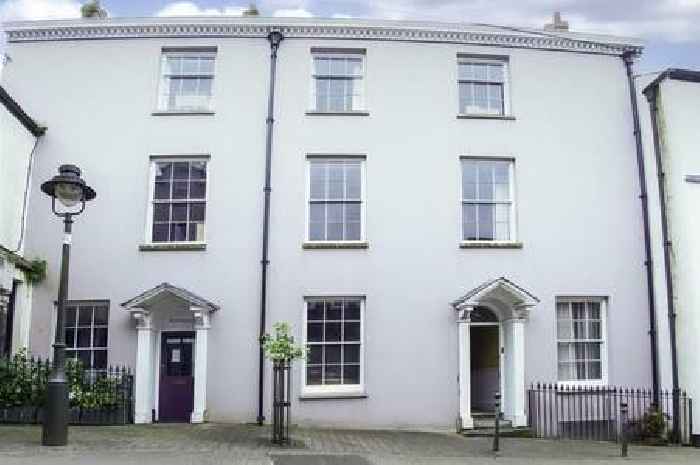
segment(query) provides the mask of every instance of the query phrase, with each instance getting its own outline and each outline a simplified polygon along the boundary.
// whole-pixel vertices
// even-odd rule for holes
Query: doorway
[[[500,327],[498,323],[471,324],[470,332],[471,376],[471,408],[473,413],[492,413],[494,409],[494,393],[501,392],[500,359]]]
[[[163,422],[190,422],[194,401],[194,352],[195,332],[161,332],[161,347],[159,393],[159,402],[158,421]]]

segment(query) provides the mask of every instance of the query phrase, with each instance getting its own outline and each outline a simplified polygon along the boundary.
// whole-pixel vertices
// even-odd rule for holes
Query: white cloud
[[[6,0],[0,7],[0,21],[25,20],[60,19],[76,18],[81,16],[80,9],[81,4],[77,1],[73,0]]]
[[[167,5],[155,14],[158,16],[215,16],[221,15],[236,16],[240,16],[247,7],[235,6],[228,6],[221,8],[203,8],[191,1],[179,1]]]
[[[315,16],[311,12],[303,8],[297,8],[293,9],[279,9],[273,12],[273,16],[277,17],[294,18],[310,18]]]
[[[331,18],[336,19],[349,19],[353,18],[353,16],[346,14],[338,13],[334,13],[336,14],[332,14]]]

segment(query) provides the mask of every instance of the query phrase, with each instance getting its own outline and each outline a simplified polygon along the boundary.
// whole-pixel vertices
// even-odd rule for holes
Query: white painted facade
[[[75,223],[69,296],[74,300],[109,300],[109,362],[137,367],[137,420],[145,422],[158,415],[158,341],[168,329],[196,331],[196,364],[193,421],[253,421],[257,413],[257,363],[266,113],[270,47],[265,37],[274,28],[286,35],[278,54],[272,175],[268,322],[289,321],[298,340],[304,340],[307,302],[332,297],[361,302],[360,380],[351,393],[332,386],[315,395],[303,395],[301,363],[294,370],[293,420],[303,424],[367,427],[453,427],[457,418],[469,428],[469,319],[450,304],[502,276],[508,279],[468,304],[487,306],[496,312],[504,346],[501,357],[504,410],[516,426],[525,422],[525,392],[530,382],[558,382],[557,302],[563,299],[595,299],[605,304],[600,375],[581,384],[650,385],[647,310],[632,118],[622,52],[642,50],[634,40],[562,32],[547,37],[529,29],[517,32],[479,26],[344,20],[273,20],[266,18],[163,18],[157,19],[25,23],[8,25],[10,65],[4,70],[3,83],[33,111],[40,109],[51,126],[39,150],[32,186],[52,176],[60,163],[76,163],[98,194]],[[206,237],[189,250],[156,250],[148,240],[153,160],[187,156],[207,159]],[[309,238],[309,164],[313,159],[339,157],[362,161],[362,230],[360,239],[319,249]],[[474,158],[509,161],[512,214],[508,241],[462,241],[462,162]],[[211,112],[164,114],[158,107],[161,57],[165,49],[217,48]],[[313,50],[363,52],[363,111],[338,115],[310,112]],[[458,62],[464,57],[506,62],[504,117],[468,118],[459,114]],[[36,289],[37,309],[49,309],[56,292],[61,230],[44,195],[32,195],[27,249],[49,259],[49,278]],[[165,281],[219,306],[206,323],[193,318],[189,300],[166,293],[148,312],[128,308],[128,301]],[[42,355],[50,349],[51,321],[48,310],[34,312],[31,349]],[[270,394],[267,385],[264,400],[268,417]]]
[[[23,262],[26,255],[23,229],[25,221],[24,203],[28,177],[28,172],[31,168],[32,154],[37,138],[9,110],[7,106],[0,103],[0,307],[0,315],[3,339],[0,346],[0,353],[4,352],[5,339],[10,338],[9,352],[14,353],[23,348],[28,348],[31,324],[32,285],[27,283],[26,278],[18,262]],[[7,316],[11,303],[13,307],[10,324]],[[14,287],[14,297],[10,297]]]
[[[700,289],[697,284],[697,278],[700,274],[700,244],[697,239],[700,229],[700,219],[696,213],[698,196],[700,192],[700,160],[698,156],[698,106],[700,102],[700,84],[669,77],[658,80],[658,120],[661,162],[665,186],[669,240],[671,244],[671,269],[674,307],[676,318],[678,376],[680,389],[686,391],[694,400],[700,397],[700,344],[697,339],[700,332]],[[659,75],[641,77],[638,84],[645,159],[651,216],[653,258],[655,278],[657,323],[658,327],[660,380],[662,388],[670,391],[673,387],[667,293],[659,195],[657,162],[655,154],[649,103],[641,91]],[[700,424],[700,412],[693,410],[693,424]]]

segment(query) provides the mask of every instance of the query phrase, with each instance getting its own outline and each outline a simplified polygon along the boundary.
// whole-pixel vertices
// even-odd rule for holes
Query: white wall
[[[623,64],[619,57],[447,44],[296,39],[284,41],[280,47],[273,166],[268,322],[289,320],[300,338],[304,295],[366,294],[366,400],[294,402],[295,422],[352,426],[453,426],[457,411],[457,325],[449,302],[488,279],[505,275],[541,298],[526,327],[526,380],[556,380],[555,297],[562,294],[609,297],[608,352],[610,384],[650,385],[641,220],[629,99]],[[134,364],[136,331],[118,304],[165,280],[220,304],[210,331],[208,403],[211,420],[252,421],[256,414],[260,249],[269,45],[264,39],[181,39],[177,38],[9,44],[13,62],[4,71],[5,83],[31,111],[41,108],[51,125],[38,155],[33,185],[53,175],[59,163],[77,163],[98,193],[74,226],[70,295],[73,299],[110,299],[110,363]],[[149,154],[211,153],[206,252],[140,252],[137,245],[144,241]],[[368,250],[303,250],[306,153],[366,153]],[[460,250],[460,161],[461,155],[514,156],[519,239],[525,244],[522,250]],[[153,117],[161,46],[218,45],[214,116]],[[305,117],[309,99],[310,47],[367,48],[367,117]],[[510,55],[514,121],[457,120],[457,53],[494,53]],[[37,290],[32,349],[40,353],[49,350],[48,310],[55,295],[62,226],[50,213],[48,198],[32,195],[28,248],[49,260],[49,278]]]

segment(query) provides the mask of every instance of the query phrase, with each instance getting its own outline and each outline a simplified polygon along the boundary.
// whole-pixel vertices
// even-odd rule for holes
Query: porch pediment
[[[210,312],[218,310],[219,306],[183,288],[175,286],[167,282],[163,282],[157,286],[142,293],[122,303],[121,306],[127,310],[134,311],[149,310],[156,307],[165,300],[174,298],[181,301],[191,307],[195,307]]]
[[[471,312],[476,306],[487,306],[496,310],[501,314],[501,318],[505,319],[509,317],[522,317],[526,315],[528,309],[536,305],[540,301],[537,297],[527,290],[504,277],[500,277],[495,279],[487,281],[476,287],[451,303],[452,307],[458,311],[467,311]]]

